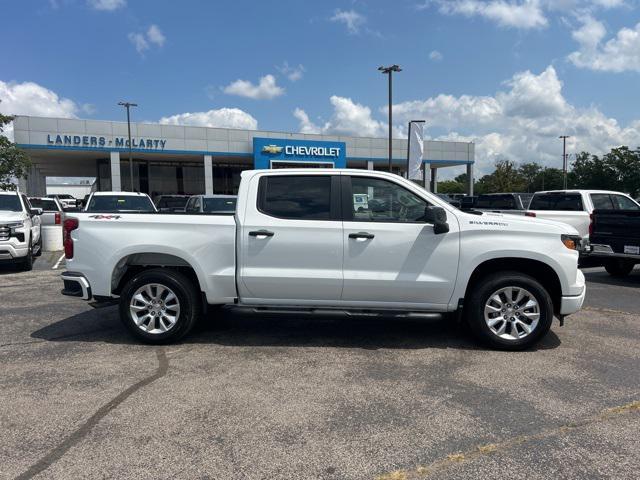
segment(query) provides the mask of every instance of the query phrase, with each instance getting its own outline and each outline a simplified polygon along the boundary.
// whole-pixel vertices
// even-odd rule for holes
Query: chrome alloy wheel
[[[165,333],[175,326],[180,314],[180,303],[175,293],[167,286],[155,283],[151,283],[142,286],[135,292],[131,299],[129,307],[131,318],[140,329],[146,333],[157,334]]]
[[[512,286],[499,289],[489,296],[484,308],[484,319],[492,333],[501,338],[508,340],[518,340],[526,337],[536,329],[540,318],[540,306],[538,301],[532,293],[521,287]]]

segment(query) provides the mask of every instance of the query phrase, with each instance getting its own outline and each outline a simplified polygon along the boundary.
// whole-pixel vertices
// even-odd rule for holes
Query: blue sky
[[[386,129],[386,79],[375,69],[382,64],[399,63],[404,70],[394,77],[395,131],[401,137],[408,118],[426,119],[430,138],[471,140],[477,143],[479,170],[488,170],[498,157],[553,165],[559,161],[559,134],[571,135],[569,151],[603,151],[618,144],[640,145],[640,117],[636,103],[640,66],[640,12],[636,0],[525,0],[265,1],[29,0],[1,0],[6,49],[0,57],[0,109],[4,112],[118,120],[124,118],[118,100],[132,100],[141,105],[134,112],[134,120],[299,131],[383,136]]]

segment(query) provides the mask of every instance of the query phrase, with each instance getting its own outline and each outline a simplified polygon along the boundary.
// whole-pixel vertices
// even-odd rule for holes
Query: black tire
[[[634,267],[636,263],[623,259],[613,259],[607,261],[604,266],[608,274],[614,277],[620,278],[625,277],[630,274]]]
[[[38,247],[37,249],[37,253],[33,255],[36,257],[40,257],[42,254],[42,232],[36,245]]]
[[[133,335],[144,343],[153,344],[165,344],[175,342],[185,336],[193,327],[200,315],[200,303],[199,292],[191,280],[180,272],[159,268],[141,272],[132,277],[122,290],[120,298],[120,319]],[[147,284],[158,284],[171,290],[176,296],[179,303],[180,311],[174,325],[166,331],[161,333],[152,333],[145,331],[137,325],[130,311],[130,303],[136,291]]]
[[[23,271],[31,271],[33,268],[33,247],[31,244],[31,238],[29,241],[29,246],[27,255],[21,260],[20,265],[20,270]]]
[[[505,271],[491,274],[482,278],[474,285],[469,288],[470,293],[464,304],[464,317],[474,335],[483,343],[493,348],[503,350],[524,350],[538,342],[550,329],[554,315],[552,299],[546,289],[535,279],[525,274],[511,271]],[[539,308],[539,317],[537,325],[530,333],[522,338],[514,339],[502,338],[492,331],[485,320],[485,305],[493,294],[503,288],[516,287],[525,289],[534,296]],[[506,328],[511,328],[508,323]]]

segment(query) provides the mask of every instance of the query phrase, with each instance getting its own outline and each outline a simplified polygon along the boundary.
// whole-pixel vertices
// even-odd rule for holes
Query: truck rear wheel
[[[636,264],[627,260],[621,259],[613,259],[607,261],[604,266],[608,274],[614,277],[624,277],[630,274]]]
[[[197,320],[200,312],[200,305],[197,291],[191,280],[179,272],[165,269],[152,269],[140,273],[132,277],[122,290],[120,300],[120,317],[124,324],[137,338],[146,343],[155,344],[164,344],[177,341],[189,332]]]
[[[464,314],[471,331],[484,343],[494,348],[505,350],[522,350],[528,348],[537,342],[549,331],[553,318],[553,305],[550,295],[538,281],[528,275],[509,271],[495,273],[485,277],[472,287],[472,293],[465,301]]]

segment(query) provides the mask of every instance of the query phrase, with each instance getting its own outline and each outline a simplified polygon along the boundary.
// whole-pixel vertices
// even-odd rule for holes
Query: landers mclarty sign
[[[102,147],[129,148],[129,142],[127,137],[116,137],[112,138],[101,136],[73,135],[57,135],[47,134],[47,145],[60,146],[93,147],[97,148]],[[131,144],[131,148],[137,149],[158,150],[163,150],[167,141],[162,139],[138,138],[132,138]]]

